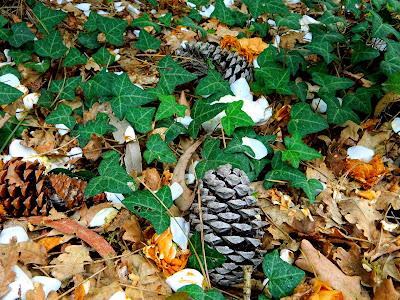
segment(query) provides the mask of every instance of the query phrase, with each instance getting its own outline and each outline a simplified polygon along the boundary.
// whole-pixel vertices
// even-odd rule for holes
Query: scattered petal
[[[45,294],[46,298],[50,292],[53,291],[57,291],[61,286],[61,281],[57,279],[52,277],[42,276],[36,276],[32,278],[32,282],[35,283],[42,284],[43,290]]]
[[[400,117],[396,117],[396,119],[395,117],[391,123],[392,130],[396,133],[400,134]]]
[[[0,234],[0,244],[10,244],[12,240],[14,240],[18,243],[29,241],[29,238],[25,229],[21,226],[11,226],[13,227],[8,227],[2,230]]]
[[[320,113],[326,113],[327,109],[327,105],[326,102],[319,98],[314,98],[312,101],[311,105],[314,110]]]
[[[97,227],[102,226],[108,223],[118,214],[118,210],[112,207],[107,207],[109,208],[104,208],[99,211],[92,219],[89,224],[89,227]]]
[[[399,226],[399,224],[395,223],[387,222],[384,220],[382,220],[381,223],[384,230],[391,232],[395,231]]]
[[[34,159],[38,154],[34,149],[24,146],[21,144],[22,140],[16,139],[15,139],[10,143],[9,148],[9,155],[11,155],[13,157],[21,157],[27,159]]]
[[[360,160],[367,163],[371,161],[374,156],[374,150],[368,148],[363,146],[354,146],[347,149],[347,154],[350,159],[355,159]]]
[[[181,185],[179,183],[175,182],[173,183],[172,183],[170,187],[171,191],[172,199],[174,200],[180,197],[183,193],[183,189]]]
[[[191,269],[187,268],[175,273],[175,274],[171,276],[166,279],[166,283],[170,286],[172,290],[176,292],[178,289],[184,286],[192,284],[195,284],[203,288],[203,286],[204,276],[198,271],[194,269]]]
[[[117,204],[121,204],[123,199],[125,199],[123,195],[118,193],[105,192],[107,200],[113,203]]]
[[[132,126],[128,126],[125,131],[124,135],[124,139],[127,143],[132,141],[136,141],[136,135],[134,130]]]
[[[62,124],[55,124],[55,126],[58,130],[58,133],[62,136],[67,134],[70,130],[66,125]]]
[[[124,291],[119,291],[113,294],[112,295],[108,300],[127,300],[126,295]]]
[[[171,217],[171,221],[170,226],[173,239],[173,240],[182,250],[186,250],[188,245],[188,240],[190,229],[190,225],[184,218],[180,217]]]
[[[26,296],[27,291],[34,289],[34,285],[33,285],[32,281],[22,269],[16,265],[12,267],[12,269],[15,274],[15,278],[13,282],[8,285],[10,289],[8,293],[0,299],[5,300],[10,300],[21,299],[19,298],[25,299],[25,294]]]
[[[67,155],[69,158],[70,159],[82,158],[83,152],[81,148],[79,147],[74,147],[69,151],[68,150]]]
[[[248,155],[255,159],[259,160],[263,158],[268,155],[268,150],[264,144],[260,141],[256,139],[245,137],[243,137],[242,140],[242,145],[244,145],[250,147],[253,151],[255,155],[254,156]]]
[[[25,109],[29,110],[33,108],[33,105],[37,104],[38,100],[39,100],[40,94],[38,93],[31,93],[27,95],[23,98],[23,101]]]
[[[20,81],[17,76],[13,75],[15,74],[8,73],[7,74],[0,76],[0,82],[6,84],[15,88],[20,85]]]
[[[294,260],[294,255],[293,251],[292,251],[288,249],[282,249],[280,252],[280,258],[286,262],[290,264],[293,264]]]

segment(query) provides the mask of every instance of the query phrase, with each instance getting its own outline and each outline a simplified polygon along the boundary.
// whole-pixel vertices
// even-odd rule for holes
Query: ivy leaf
[[[150,34],[144,29],[143,28],[140,32],[138,41],[135,43],[135,47],[142,51],[145,51],[150,49],[153,50],[158,50],[161,44],[161,41],[155,37],[154,37]]]
[[[146,143],[146,148],[147,148],[144,153],[143,156],[148,164],[149,164],[155,160],[159,162],[168,163],[174,163],[177,161],[175,156],[173,152],[163,140],[159,134],[152,134],[148,139]]]
[[[228,105],[225,111],[226,112],[226,116],[225,116],[221,119],[221,123],[223,128],[225,132],[228,136],[232,135],[235,129],[235,128],[242,127],[250,126],[254,125],[254,122],[250,116],[249,116],[243,111],[241,109],[243,105],[243,100],[239,101],[236,101],[228,104]]]
[[[168,126],[168,129],[165,134],[165,139],[167,143],[171,142],[177,137],[182,134],[187,134],[188,132],[187,128],[182,124],[178,122],[173,122],[172,124]]]
[[[59,32],[58,31],[54,31],[49,34],[43,39],[35,41],[34,45],[34,49],[35,51],[39,56],[48,57],[55,59],[61,58],[66,52],[68,49],[64,44],[61,36]]]
[[[7,24],[8,23],[8,19],[3,16],[0,15],[0,28]]]
[[[340,23],[346,24],[346,19],[342,17],[335,16],[330,10],[325,10],[325,11],[321,17],[317,20],[326,25]]]
[[[92,134],[99,136],[109,133],[115,130],[115,127],[108,123],[108,118],[107,114],[103,113],[98,113],[95,120],[88,121],[86,124],[79,124],[77,130],[73,131],[75,136],[79,135],[78,138],[79,143],[82,148],[88,143],[90,139]]]
[[[172,13],[167,13],[163,15],[159,17],[158,16],[158,20],[164,25],[168,27],[171,26],[172,21],[172,17],[173,17]]]
[[[77,65],[82,65],[86,64],[87,60],[86,56],[80,53],[80,51],[76,48],[70,48],[70,49],[65,58],[63,62],[63,66],[66,67],[71,67]]]
[[[271,64],[257,69],[256,68],[255,73],[256,79],[262,81],[267,89],[277,90],[275,91],[280,94],[289,95],[293,93],[289,87],[290,71],[288,68],[283,68],[275,64]]]
[[[291,50],[289,51],[281,51],[281,55],[278,56],[278,61],[279,61],[289,68],[290,71],[292,75],[296,74],[300,66],[301,65],[305,66],[305,60],[301,54],[297,51],[295,50]]]
[[[328,64],[337,58],[334,54],[330,53],[333,51],[333,47],[330,42],[326,41],[313,40],[313,42],[312,42],[306,46],[307,49],[311,51],[311,53],[317,54],[323,57],[326,63]]]
[[[387,44],[387,50],[384,57],[384,61],[381,62],[380,67],[383,72],[388,76],[395,73],[400,72],[400,42],[388,41]]]
[[[353,81],[349,79],[341,77],[338,77],[330,75],[317,72],[313,72],[312,75],[312,80],[320,86],[319,94],[321,94],[334,95],[338,89],[339,90],[340,90],[348,88],[354,85]]]
[[[161,31],[161,27],[156,23],[152,21],[151,20],[150,16],[146,13],[142,14],[139,18],[134,19],[131,24],[132,27],[138,27],[142,29],[148,26],[153,27],[156,32],[160,32]]]
[[[15,88],[2,82],[0,82],[0,95],[1,93],[0,101],[0,105],[4,105],[9,104],[15,101],[20,98],[23,94],[22,92]]]
[[[115,60],[115,56],[108,51],[105,47],[101,47],[96,53],[95,52],[92,56],[96,63],[102,66],[108,66],[112,64]]]
[[[279,14],[276,18],[276,22],[277,26],[285,26],[291,29],[300,29],[301,27],[299,22],[302,17],[302,16],[296,13],[288,13],[290,14],[283,16],[279,16]]]
[[[294,168],[298,168],[301,160],[311,160],[322,157],[320,153],[314,149],[306,145],[302,140],[301,135],[296,134],[292,137],[285,137],[284,142],[287,150],[282,151],[282,161],[289,161]]]
[[[72,110],[72,108],[67,105],[63,104],[60,104],[57,108],[57,109],[51,112],[45,119],[46,123],[51,124],[63,124],[69,128],[71,129],[75,126],[76,122],[75,118],[71,116]]]
[[[220,73],[220,72],[212,69],[208,71],[207,76],[201,79],[198,84],[195,90],[195,94],[203,96],[215,94],[215,93],[219,92],[222,94],[227,95],[232,94],[229,82],[225,81]]]
[[[365,88],[361,87],[363,88],[358,88],[355,93],[350,93],[343,97],[343,102],[345,106],[357,111],[362,112],[367,114],[371,113],[372,110],[371,99],[374,93],[374,89],[369,88]]]
[[[351,62],[352,64],[356,64],[363,61],[370,61],[374,59],[380,55],[379,51],[373,48],[368,46],[361,42],[358,42],[352,46],[352,53]]]
[[[400,94],[400,71],[399,73],[393,74],[390,76],[388,80],[384,83],[383,82],[384,90],[388,92],[393,92],[399,94]]]
[[[25,50],[14,49],[9,51],[9,54],[13,59],[16,64],[18,64],[29,61],[32,57],[32,51],[26,50]]]
[[[207,292],[205,291],[199,286],[195,284],[190,284],[182,287],[177,290],[178,293],[183,293],[181,292],[188,294],[191,299],[196,300],[224,300],[225,298],[221,292],[214,289],[208,290]]]
[[[305,272],[302,270],[282,260],[279,255],[278,250],[274,250],[274,251],[267,254],[264,257],[262,265],[264,273],[269,280],[269,285],[268,287],[270,292],[273,297],[278,299],[292,294],[293,291],[299,284],[305,276]]]
[[[394,27],[389,24],[385,23],[383,23],[383,19],[380,16],[380,15],[373,11],[370,11],[371,15],[372,15],[371,19],[372,23],[372,36],[378,38],[386,38],[389,34],[393,34],[395,36],[399,39],[400,38],[400,34]]]
[[[317,113],[313,112],[309,104],[305,103],[297,103],[292,107],[291,114],[291,118],[288,124],[288,131],[293,135],[297,133],[302,137],[306,136],[308,134],[315,133],[325,129],[329,127],[325,119]]]
[[[206,31],[200,26],[196,24],[193,20],[188,17],[184,17],[178,20],[177,19],[177,24],[184,26],[190,27],[193,31],[197,32],[198,31],[200,32],[203,38],[207,36],[207,31]],[[200,20],[199,21],[201,20],[201,15],[198,16],[200,16]]]
[[[308,89],[308,87],[306,83],[304,82],[292,82],[290,85],[290,87],[293,93],[303,102],[305,102],[307,97]]]
[[[105,192],[119,193],[123,194],[127,194],[132,192],[132,188],[135,188],[133,178],[128,175],[125,170],[119,163],[120,157],[118,153],[114,151],[108,151],[103,154],[103,159],[100,164],[98,169],[100,176],[91,179],[88,184],[85,190],[85,197],[92,197],[98,194]]]
[[[151,222],[157,234],[160,234],[166,230],[170,225],[170,217],[166,209],[171,207],[173,203],[170,187],[166,185],[161,188],[154,196],[151,192],[147,190],[141,191],[136,191],[130,196],[124,199],[122,202],[127,208],[127,209],[144,218],[145,218]]]
[[[135,129],[137,131],[141,133],[146,133],[152,130],[152,123],[153,117],[155,113],[156,108],[152,107],[134,107],[129,109],[126,113],[126,118],[131,124]]]
[[[39,73],[43,73],[47,71],[50,67],[50,61],[49,59],[45,59],[39,62],[30,62],[25,64],[24,66],[33,70]]]
[[[232,10],[225,6],[225,4],[223,0],[216,0],[215,4],[215,8],[211,15],[211,17],[213,17],[217,19],[221,22],[229,26],[231,26],[235,25],[235,18],[232,12]]]
[[[253,17],[256,18],[262,14],[266,13],[275,14],[280,14],[285,15],[289,13],[289,11],[285,4],[284,4],[282,0],[267,0],[269,1],[261,0],[244,0],[243,2],[245,3]]]
[[[328,106],[327,111],[327,119],[329,123],[340,125],[344,123],[349,120],[350,120],[356,123],[360,123],[360,120],[358,116],[353,112],[351,108],[345,105],[345,103],[341,104],[338,99],[334,96],[325,96],[324,99]]]
[[[81,79],[80,75],[75,77],[71,77],[64,80],[65,79],[57,80],[53,80],[50,85],[49,90],[50,91],[54,93],[58,93],[60,99],[72,100],[75,99],[75,90],[79,85],[81,83]]]
[[[295,188],[301,188],[304,192],[312,204],[315,200],[315,197],[317,193],[317,190],[322,190],[323,186],[318,180],[314,179],[307,180],[306,176],[299,170],[292,167],[285,163],[281,161],[282,153],[280,152],[276,152],[272,160],[272,167],[273,169],[266,174],[264,180],[264,187],[267,189],[271,188],[277,181],[288,181],[291,186]]]
[[[168,94],[172,94],[176,87],[176,86],[192,81],[198,77],[194,74],[190,73],[173,60],[171,56],[167,55],[160,61],[158,65],[158,69],[160,76],[159,87]]]
[[[113,97],[110,102],[114,113],[118,118],[122,119],[125,115],[131,108],[135,107],[152,102],[153,99],[147,92],[135,85],[131,82],[127,73],[120,74],[122,75],[117,75],[113,80],[111,89],[112,91]]]
[[[106,68],[103,68],[100,72],[96,73],[94,77],[88,81],[80,84],[83,90],[84,94],[86,100],[90,100],[104,97],[108,97],[113,95],[112,88],[116,86],[113,85],[114,77],[118,76],[110,72],[107,72]]]
[[[30,30],[27,26],[25,22],[20,22],[22,23],[16,23],[11,26],[12,34],[8,39],[8,41],[10,45],[16,48],[17,48],[30,41],[34,40],[35,36]]]
[[[155,118],[156,121],[164,119],[172,116],[176,114],[178,116],[183,117],[187,108],[185,105],[179,105],[176,101],[175,97],[172,95],[164,95],[159,97],[159,98],[161,102],[160,106],[158,108]]]
[[[105,17],[98,15],[96,18],[97,23],[97,27],[100,31],[104,33],[107,41],[111,44],[117,46],[121,46],[124,44],[124,40],[123,35],[128,24],[124,19],[116,18]]]
[[[65,19],[67,15],[68,14],[60,10],[56,10],[50,9],[40,2],[38,2],[32,10],[35,16],[38,20],[36,24],[36,26],[41,33],[49,33],[53,30],[54,26],[55,26]]]
[[[97,40],[98,34],[100,32],[89,32],[87,33],[83,32],[79,32],[78,37],[78,42],[83,46],[90,49],[95,49],[99,47],[100,47],[100,45]]]
[[[42,107],[48,108],[50,109],[53,103],[54,98],[52,93],[50,92],[46,89],[41,89],[40,94],[40,96],[37,104]]]

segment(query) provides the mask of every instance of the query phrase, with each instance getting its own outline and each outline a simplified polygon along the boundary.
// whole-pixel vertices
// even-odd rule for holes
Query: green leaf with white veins
[[[97,23],[97,27],[100,31],[104,33],[107,41],[108,42],[113,45],[118,46],[122,46],[124,43],[124,39],[123,35],[128,24],[124,19],[116,18],[105,17],[98,15],[96,18]]]
[[[235,18],[233,13],[232,10],[225,6],[225,4],[223,0],[216,0],[215,4],[215,8],[211,15],[211,17],[213,17],[217,19],[221,22],[227,25],[232,26],[235,24]]]
[[[112,86],[111,88],[113,96],[111,100],[111,106],[114,113],[118,118],[122,119],[125,115],[131,108],[135,107],[149,103],[153,101],[153,99],[146,91],[135,85],[131,82],[127,73],[123,73],[123,74],[115,76],[112,82]]]
[[[175,156],[173,152],[163,140],[159,134],[152,134],[148,139],[146,143],[146,149],[144,153],[143,152],[143,156],[148,164],[149,164],[155,160],[159,162],[168,163],[174,163],[177,161]]]
[[[395,42],[391,40],[387,42],[387,49],[384,57],[384,61],[381,62],[380,67],[384,74],[388,76],[395,73],[400,72],[400,42]]]
[[[345,123],[346,121],[350,120],[356,123],[360,123],[360,120],[356,113],[353,112],[351,108],[346,105],[344,101],[342,105],[339,101],[335,96],[324,96],[324,100],[327,104],[328,108],[327,109],[327,119],[329,123],[340,125]]]
[[[161,41],[147,32],[144,28],[140,32],[138,41],[135,43],[135,47],[142,51],[151,50],[158,50],[161,44]]]
[[[182,287],[177,290],[178,293],[185,293],[189,295],[190,299],[197,300],[225,300],[225,298],[221,292],[215,289],[211,289],[206,291],[201,287],[196,284],[190,284]]]
[[[380,55],[379,51],[373,48],[366,45],[362,42],[359,42],[352,46],[352,53],[351,62],[352,64],[356,64],[363,61],[370,61],[376,58]]]
[[[282,161],[289,161],[293,167],[298,168],[301,160],[311,160],[322,157],[320,153],[314,149],[306,145],[302,140],[301,135],[296,134],[292,137],[285,137],[284,142],[287,150],[282,151]]]
[[[290,88],[289,89],[290,72],[289,68],[283,68],[275,64],[270,64],[270,65],[259,68],[255,70],[255,75],[256,79],[262,81],[267,89],[276,90],[277,93],[287,95],[293,94]]]
[[[164,96],[159,96],[159,100],[161,101],[160,107],[159,105],[155,118],[156,121],[160,120],[176,115],[182,117],[185,115],[185,112],[187,108],[185,105],[179,105],[176,101],[175,97],[172,95],[162,95]]]
[[[288,124],[288,131],[293,135],[297,133],[298,134],[303,137],[309,134],[318,132],[325,129],[329,127],[325,119],[317,113],[313,112],[309,104],[305,103],[297,103],[292,107],[290,120]]]
[[[140,133],[146,133],[152,130],[153,129],[152,124],[153,117],[155,113],[156,109],[157,108],[151,107],[133,107],[128,110],[126,114],[126,118],[129,122],[135,129],[137,131]]]
[[[341,90],[346,89],[354,85],[353,81],[349,79],[341,77],[338,77],[330,75],[317,72],[313,72],[312,75],[312,80],[319,85],[320,85],[320,88],[318,92],[321,96],[321,94],[333,95],[335,94],[337,90]]]
[[[1,93],[0,101],[0,105],[4,105],[9,104],[15,101],[20,98],[23,94],[22,92],[15,88],[2,82],[0,82],[0,95]]]
[[[210,69],[212,70],[209,70],[207,76],[201,79],[198,84],[195,90],[195,94],[203,96],[210,95],[214,94],[218,92],[225,95],[232,95],[231,89],[229,83],[223,79],[221,73],[215,70]]]
[[[92,56],[96,63],[102,66],[108,66],[113,63],[114,63],[115,59],[115,56],[108,51],[105,47],[101,47],[96,53],[95,52]]]
[[[385,23],[383,23],[383,19],[380,16],[380,15],[373,11],[368,12],[372,15],[371,19],[372,23],[372,36],[378,38],[386,38],[389,34],[393,34],[395,36],[399,39],[400,38],[400,34],[394,27],[389,24]]]
[[[242,127],[250,126],[254,125],[254,121],[243,111],[241,109],[243,105],[243,100],[239,101],[236,101],[228,104],[228,105],[225,111],[226,112],[226,116],[224,116],[221,120],[221,124],[225,132],[228,136],[232,135],[235,129],[235,128]]]
[[[81,79],[80,75],[75,77],[71,77],[64,80],[65,79],[57,80],[53,80],[50,85],[49,90],[50,91],[54,93],[58,93],[60,99],[73,100],[75,97],[75,90],[79,85],[81,83]]]
[[[293,291],[299,284],[305,276],[305,272],[302,270],[282,260],[279,255],[278,250],[274,250],[274,251],[267,254],[264,257],[262,265],[264,273],[269,280],[268,284],[268,288],[270,292],[273,297],[278,299],[292,294]]]
[[[34,45],[34,49],[35,51],[39,56],[48,57],[55,59],[61,58],[66,52],[68,49],[64,44],[61,36],[59,32],[58,31],[54,31],[49,34],[42,39],[40,40],[35,41]]]
[[[75,48],[70,48],[70,49],[63,62],[63,65],[66,67],[71,67],[77,65],[81,65],[86,64],[87,60],[86,56],[82,54],[81,54],[79,50]]]
[[[328,64],[337,58],[334,54],[331,53],[334,49],[330,42],[326,41],[317,41],[313,40],[313,42],[312,42],[306,46],[307,49],[311,51],[311,53],[317,54],[323,57],[326,63]]]
[[[283,16],[279,16],[279,14],[276,18],[276,22],[277,26],[285,26],[290,28],[291,29],[300,29],[301,27],[299,22],[302,17],[301,15],[294,13],[288,13],[290,14]]]
[[[41,33],[50,33],[53,29],[54,31],[54,26],[55,26],[65,19],[67,15],[68,14],[60,10],[56,10],[50,9],[40,2],[38,2],[32,10],[34,15],[38,20],[36,24],[36,26]]]
[[[25,22],[20,22],[22,23],[16,23],[11,26],[12,34],[7,41],[11,44],[10,45],[17,48],[30,41],[34,40],[35,36],[30,30],[27,26]]]
[[[138,27],[142,29],[145,27],[149,26],[153,27],[156,32],[160,32],[161,31],[161,27],[156,23],[152,21],[151,20],[150,16],[146,13],[145,13],[140,16],[140,17],[133,20],[130,26],[133,27]]]
[[[74,135],[78,137],[79,145],[83,148],[88,143],[90,139],[92,134],[99,136],[109,133],[115,130],[115,127],[109,124],[109,119],[107,114],[103,113],[98,113],[95,120],[88,121],[86,124],[79,124],[77,129],[74,131]]]
[[[70,129],[71,129],[75,126],[76,122],[75,118],[71,116],[72,110],[72,108],[66,105],[62,104],[60,104],[57,108],[57,109],[51,112],[45,119],[46,123],[51,124],[63,124],[69,128]]]
[[[126,194],[131,193],[135,187],[133,178],[128,175],[125,170],[120,164],[120,157],[118,153],[114,151],[108,151],[103,154],[103,159],[100,164],[98,169],[100,174],[100,176],[91,179],[88,184],[85,190],[85,197],[92,197],[98,194],[105,192],[117,193]]]
[[[245,3],[253,17],[256,18],[264,13],[277,14],[285,15],[285,14],[289,13],[289,11],[285,4],[284,4],[282,0],[244,0],[243,2]]]

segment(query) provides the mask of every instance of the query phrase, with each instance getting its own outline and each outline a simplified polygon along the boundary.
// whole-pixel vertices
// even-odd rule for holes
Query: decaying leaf
[[[161,185],[161,178],[159,173],[156,168],[147,168],[142,172],[143,178],[143,180],[146,186],[153,191],[156,191],[160,189]]]
[[[90,256],[88,248],[82,245],[70,245],[65,248],[64,252],[50,262],[54,267],[51,272],[52,276],[60,280],[64,280],[70,278],[74,275],[84,272],[84,263],[93,261]]]
[[[246,58],[249,62],[253,61],[255,57],[259,55],[262,51],[269,46],[260,38],[243,38],[239,39],[233,36],[227,35],[222,38],[220,42],[221,48],[226,48],[230,49],[233,48],[242,56]]]
[[[373,300],[396,300],[400,299],[400,293],[394,288],[392,279],[384,279],[380,285],[375,288]]]
[[[343,295],[341,291],[338,291],[331,288],[330,285],[325,282],[318,279],[315,279],[313,283],[313,292],[309,298],[307,299],[312,300],[344,300]]]
[[[376,154],[371,161],[367,163],[360,160],[352,159],[346,159],[346,168],[350,176],[362,184],[363,188],[369,189],[378,183],[387,172],[387,171],[380,156]]]

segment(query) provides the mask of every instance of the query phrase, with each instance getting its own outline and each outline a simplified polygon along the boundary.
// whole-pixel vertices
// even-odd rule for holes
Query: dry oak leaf
[[[344,298],[342,293],[343,292],[332,289],[329,284],[325,282],[318,279],[315,279],[313,283],[313,294],[307,299],[310,300],[343,300]]]
[[[153,191],[156,191],[160,189],[161,187],[161,178],[159,173],[156,168],[147,168],[142,172],[143,178],[143,180],[146,186]]]
[[[164,275],[169,276],[185,268],[190,252],[188,249],[184,250],[179,249],[172,240],[172,236],[171,229],[169,228],[159,235],[155,233],[148,243],[148,246],[143,247],[143,251],[147,258],[149,258],[154,261],[157,266],[163,271]]]
[[[82,273],[85,271],[84,266],[84,262],[91,262],[92,260],[89,254],[88,248],[82,245],[69,245],[64,250],[65,252],[59,255],[59,256],[52,260],[50,264],[55,265],[51,272],[54,277],[60,280],[64,280],[70,278],[76,274]]]
[[[280,38],[280,42],[279,46],[286,49],[293,49],[297,43],[304,43],[304,35],[306,35],[302,32],[291,31],[287,33],[282,35]]]
[[[394,93],[391,92],[386,94],[380,99],[375,107],[374,116],[376,117],[380,116],[382,112],[386,109],[386,107],[393,103],[400,101],[400,95],[395,93]]]
[[[11,268],[17,264],[18,257],[18,253],[10,246],[5,248],[0,248],[0,297],[1,297],[8,293],[9,289],[8,285],[15,280],[15,272]]]
[[[367,163],[360,160],[354,159],[346,159],[346,163],[345,167],[348,172],[349,176],[361,183],[363,188],[369,189],[378,183],[381,178],[387,173],[387,171],[380,156],[376,154],[371,161]]]
[[[373,300],[399,300],[400,298],[400,293],[394,288],[393,284],[392,279],[384,279],[379,286],[377,286],[374,290],[374,295]]]
[[[88,160],[95,161],[101,157],[103,148],[103,138],[98,136],[94,134],[92,134],[91,138],[87,145],[83,148],[83,153],[84,155]]]
[[[334,264],[320,252],[314,248],[308,240],[302,240],[300,248],[302,255],[295,263],[298,267],[304,270],[315,274],[321,280],[328,283],[334,289],[342,292],[345,300],[364,300],[371,299],[363,289],[360,283],[360,277],[356,276],[347,276],[340,271],[338,267]]]

